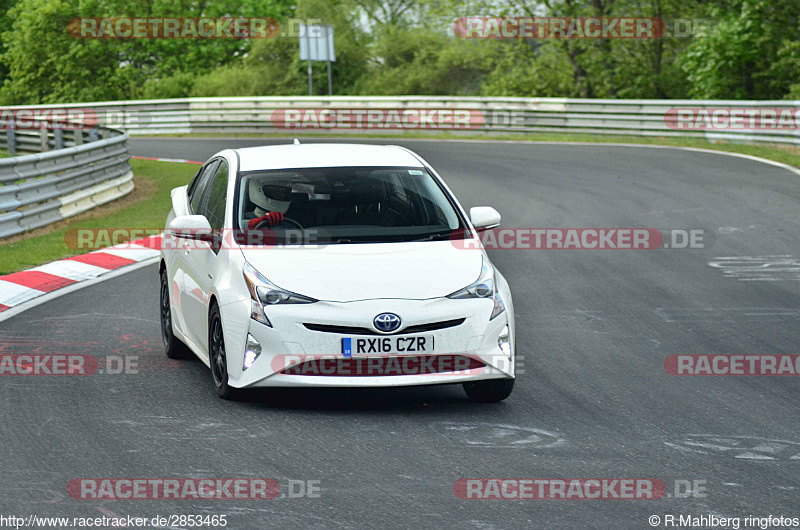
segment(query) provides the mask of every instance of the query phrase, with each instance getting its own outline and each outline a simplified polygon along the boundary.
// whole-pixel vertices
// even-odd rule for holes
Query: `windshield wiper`
[[[421,236],[415,234],[393,235],[389,234],[383,235],[363,235],[351,236],[331,237],[328,242],[336,244],[363,243],[386,243],[409,242],[441,240],[445,240],[450,238],[455,231],[449,229],[441,231],[428,233]]]
[[[449,239],[453,234],[455,230],[448,230],[441,231],[429,233],[419,238],[408,240],[414,242],[421,241],[425,241],[442,240]]]

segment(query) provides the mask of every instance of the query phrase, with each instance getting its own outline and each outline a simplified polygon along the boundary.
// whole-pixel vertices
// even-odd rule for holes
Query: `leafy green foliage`
[[[234,0],[199,3],[189,0],[20,0],[6,14],[11,28],[2,33],[3,47],[2,63],[8,70],[8,76],[3,82],[0,98],[4,103],[44,103],[70,101],[91,101],[143,97],[145,90],[150,94],[186,92],[186,74],[197,75],[244,57],[249,49],[250,41],[237,39],[83,39],[72,37],[67,31],[69,21],[77,17],[148,16],[176,16],[185,17],[208,16],[252,16],[284,18],[291,13],[291,0]],[[153,84],[166,79],[166,87],[157,90]],[[183,72],[183,76],[176,77],[176,72]]]
[[[548,46],[535,49],[523,41],[511,41],[498,46],[498,54],[492,70],[486,77],[481,86],[481,95],[490,96],[555,97],[573,97],[578,95],[573,79],[572,70],[566,54],[556,47]]]
[[[0,104],[31,104],[53,102],[204,96],[303,95],[308,94],[307,63],[299,60],[296,37],[246,40],[206,39],[163,39],[97,40],[72,38],[66,31],[67,22],[75,17],[126,16],[271,16],[285,23],[291,17],[314,19],[334,26],[337,61],[332,64],[334,94],[417,95],[462,95],[556,97],[772,99],[800,97],[800,2],[794,0],[482,0],[204,0],[0,0]],[[476,16],[657,17],[667,22],[670,31],[675,18],[699,32],[656,39],[495,40],[454,38],[451,28],[456,17]],[[326,64],[312,63],[314,94],[327,94]]]
[[[736,0],[711,9],[711,18],[716,21],[705,33],[692,41],[678,59],[687,76],[689,96],[702,98],[760,99],[778,99],[788,96],[800,73],[800,26],[800,3],[768,0]]]
[[[373,57],[365,73],[356,85],[356,90],[362,94],[399,95],[403,94],[420,95],[476,94],[482,76],[490,70],[492,60],[490,52],[494,47],[492,43],[450,39],[445,35],[418,28],[401,28],[394,26],[384,26],[376,38],[371,49]]]

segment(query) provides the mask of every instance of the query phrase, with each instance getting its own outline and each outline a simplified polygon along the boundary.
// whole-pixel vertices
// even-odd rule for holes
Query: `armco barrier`
[[[203,133],[223,134],[238,133],[284,133],[294,135],[310,132],[397,132],[404,130],[446,130],[459,129],[449,126],[417,127],[414,122],[403,124],[403,111],[457,110],[470,111],[469,132],[549,132],[647,136],[677,136],[703,138],[711,140],[778,143],[800,145],[800,133],[796,122],[800,120],[800,101],[648,100],[624,100],[545,98],[418,96],[363,97],[359,96],[309,97],[266,97],[198,98],[107,102],[35,107],[88,110],[96,114],[100,123],[136,135]],[[763,108],[793,113],[795,125],[770,128],[691,129],[676,129],[674,111],[687,108],[696,109],[732,109],[744,113]],[[398,110],[401,117],[389,126],[359,128],[342,122],[332,123],[344,112],[377,112]],[[287,110],[304,111],[315,110],[320,117],[328,110],[325,124],[303,123],[288,128],[281,125]],[[29,109],[33,107],[6,107],[10,109]]]
[[[124,196],[132,191],[134,186],[127,144],[128,134],[99,126],[91,130],[24,130],[0,129],[0,149],[16,144],[17,150],[44,151],[36,154],[0,159],[0,239],[55,222]],[[48,150],[51,146],[64,148]]]

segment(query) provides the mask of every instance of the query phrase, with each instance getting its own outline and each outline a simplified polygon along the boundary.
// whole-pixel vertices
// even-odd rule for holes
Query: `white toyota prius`
[[[515,342],[514,313],[509,287],[480,244],[479,231],[499,226],[500,214],[491,207],[474,207],[467,216],[442,179],[421,157],[403,147],[347,144],[302,144],[224,150],[207,161],[188,186],[172,189],[172,209],[167,219],[160,266],[160,319],[166,354],[173,359],[194,354],[210,367],[216,393],[229,399],[245,388],[302,386],[365,387],[461,383],[472,401],[498,401],[509,397],[515,382]]]

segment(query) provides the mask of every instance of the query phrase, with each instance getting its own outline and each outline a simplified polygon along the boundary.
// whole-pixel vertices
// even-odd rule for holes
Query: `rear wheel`
[[[509,397],[513,390],[516,379],[494,379],[463,383],[463,387],[468,397],[471,401],[488,403],[501,401]]]
[[[235,399],[238,394],[237,390],[228,384],[227,358],[226,354],[223,330],[218,306],[214,305],[211,310],[209,320],[209,358],[214,386],[217,393],[222,399]]]
[[[171,307],[169,293],[169,283],[166,269],[162,269],[160,276],[160,317],[162,337],[167,357],[174,359],[184,359],[190,357],[190,352],[187,346],[177,338],[174,334],[171,316]]]

